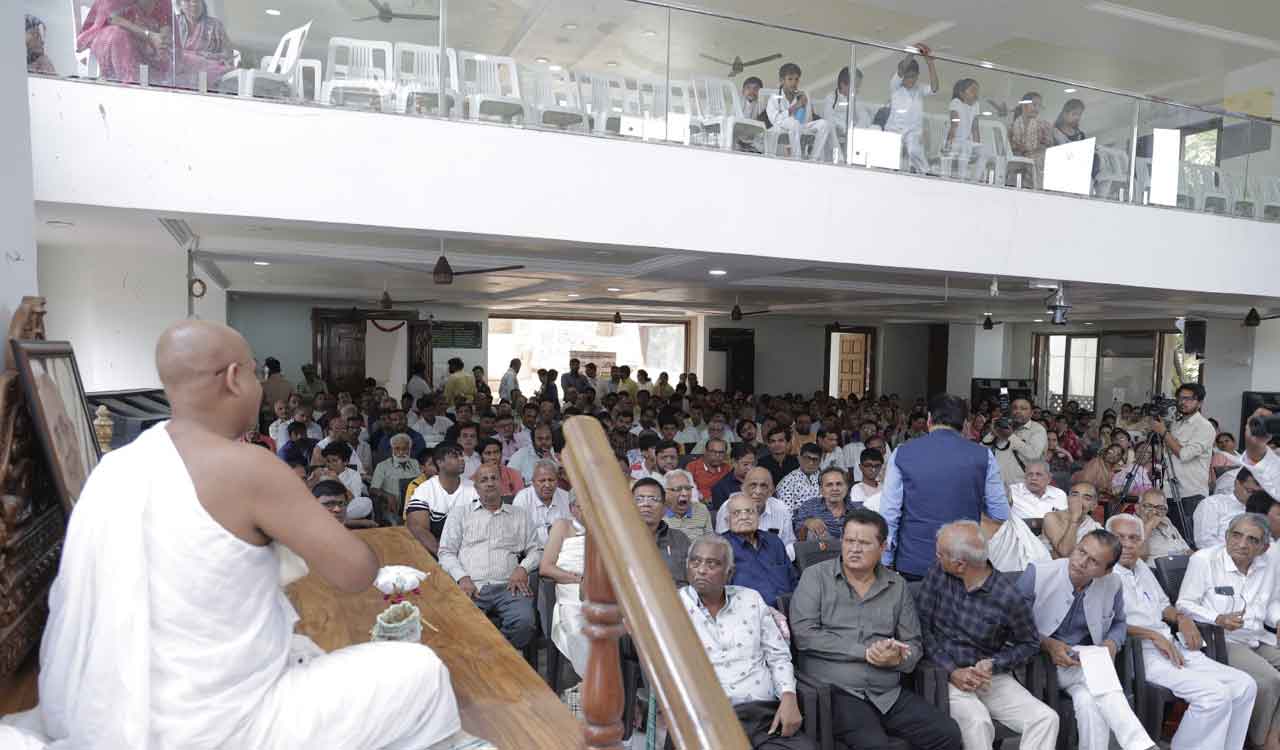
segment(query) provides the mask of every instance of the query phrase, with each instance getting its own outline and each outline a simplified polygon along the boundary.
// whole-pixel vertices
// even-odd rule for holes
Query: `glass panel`
[[[1138,148],[1138,180],[1141,202],[1246,218],[1262,218],[1273,186],[1263,173],[1251,174],[1251,167],[1259,167],[1264,173],[1270,150],[1271,128],[1261,123],[1178,106],[1144,102],[1141,106]]]
[[[1070,344],[1070,362],[1068,398],[1079,402],[1082,408],[1093,409],[1096,386],[1096,378],[1098,359],[1098,339],[1093,337],[1072,337]]]
[[[1047,336],[1049,343],[1048,386],[1047,391],[1049,395],[1048,405],[1055,410],[1060,410],[1064,402],[1064,388],[1065,382],[1067,337],[1063,335]]]

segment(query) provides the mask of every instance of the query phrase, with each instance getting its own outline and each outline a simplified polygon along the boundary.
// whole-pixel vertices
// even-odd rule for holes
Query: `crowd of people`
[[[1080,748],[1104,750],[1113,734],[1125,750],[1154,746],[1122,693],[1101,692],[1086,679],[1080,655],[1094,645],[1114,656],[1130,637],[1141,639],[1147,678],[1190,702],[1173,747],[1243,747],[1280,748],[1280,653],[1270,630],[1280,612],[1274,577],[1280,510],[1280,461],[1264,438],[1251,438],[1244,452],[1199,411],[1205,389],[1194,383],[1179,388],[1175,413],[1125,404],[1097,415],[1069,400],[1059,410],[1041,409],[1025,397],[982,401],[971,410],[964,399],[836,398],[824,394],[768,396],[707,390],[691,372],[672,379],[619,365],[604,374],[573,359],[564,373],[541,369],[535,394],[520,393],[518,360],[498,379],[497,399],[483,372],[454,358],[446,380],[432,389],[420,364],[399,399],[371,381],[360,394],[330,394],[309,364],[298,384],[284,379],[277,361],[267,359],[262,426],[244,439],[275,449],[311,487],[314,495],[349,526],[404,524],[518,649],[535,637],[536,576],[556,583],[551,638],[579,675],[585,671],[587,649],[580,598],[587,530],[562,462],[564,420],[585,414],[599,420],[632,487],[633,499],[755,747],[804,747],[788,643],[800,654],[805,673],[835,688],[835,735],[845,748],[872,747],[879,730],[919,747],[987,750],[998,722],[1021,734],[1024,748],[1053,748],[1060,719],[1010,674],[1044,652],[1073,701]],[[900,684],[922,659],[949,675],[950,716]],[[1186,579],[1174,597],[1160,588],[1150,566],[1157,557],[1191,555]],[[1231,667],[1204,656],[1196,622],[1224,628]]]

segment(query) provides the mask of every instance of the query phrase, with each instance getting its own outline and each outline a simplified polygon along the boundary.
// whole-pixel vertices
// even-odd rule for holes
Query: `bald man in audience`
[[[257,420],[262,394],[251,349],[242,336],[224,325],[191,319],[168,328],[160,338],[155,362],[174,416],[103,459],[90,478],[71,517],[42,645],[39,691],[44,733],[57,743],[100,750],[123,750],[147,746],[168,748],[427,747],[459,731],[459,716],[447,669],[429,648],[416,644],[381,642],[352,646],[296,664],[289,656],[296,614],[284,594],[276,544],[292,549],[320,577],[343,592],[357,593],[371,586],[380,564],[372,549],[321,506],[289,467],[265,451],[236,439]]]

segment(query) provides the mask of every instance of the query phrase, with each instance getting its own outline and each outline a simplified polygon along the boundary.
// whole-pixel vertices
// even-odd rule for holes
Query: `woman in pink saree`
[[[233,53],[230,40],[221,21],[208,15],[206,0],[181,0],[178,19],[178,85],[185,87],[195,87],[201,70],[206,73],[209,87],[216,89],[218,80],[233,66]]]
[[[149,79],[157,82],[168,81],[171,66],[172,18],[170,0],[96,0],[82,21],[82,27],[76,43],[77,51],[91,49],[101,70],[101,78],[131,83],[140,81],[139,67],[144,64],[149,67]]]

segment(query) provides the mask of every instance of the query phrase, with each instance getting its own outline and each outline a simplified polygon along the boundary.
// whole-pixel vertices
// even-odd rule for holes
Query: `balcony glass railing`
[[[33,71],[97,79],[323,106],[499,123],[604,137],[658,141],[735,153],[906,172],[1007,187],[1074,194],[1102,200],[1169,207],[1280,222],[1280,134],[1273,119],[1230,114],[957,59],[919,54],[923,51],[630,0],[178,0],[108,0],[80,0],[28,27],[28,47],[44,44],[46,56],[30,53]]]

